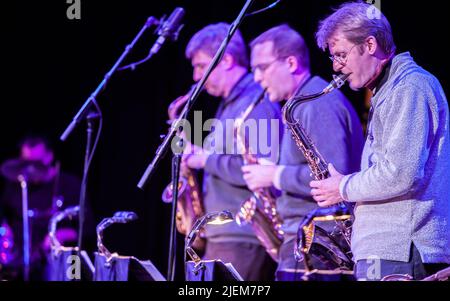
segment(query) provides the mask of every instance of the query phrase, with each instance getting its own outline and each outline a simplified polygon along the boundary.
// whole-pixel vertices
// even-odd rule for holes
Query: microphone
[[[114,223],[127,223],[134,220],[138,219],[138,217],[136,213],[127,211],[122,211],[120,212],[116,212],[112,218],[111,218]]]
[[[181,22],[185,13],[184,9],[178,6],[172,13],[166,21],[164,21],[157,32],[159,36],[157,40],[153,46],[150,51],[151,54],[156,54],[159,50],[165,41],[167,39],[175,41],[177,38],[179,32],[183,26]]]

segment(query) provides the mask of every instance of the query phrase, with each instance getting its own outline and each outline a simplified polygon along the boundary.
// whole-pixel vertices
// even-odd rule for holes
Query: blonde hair
[[[364,2],[349,2],[342,5],[329,16],[320,22],[318,30],[316,34],[316,40],[319,47],[324,51],[328,46],[329,39],[338,32],[342,33],[349,41],[355,44],[362,44],[368,36],[374,36],[384,53],[389,56],[395,54],[396,48],[393,38],[391,27],[385,16],[379,10],[377,16],[370,15],[370,10],[377,9],[376,7]]]

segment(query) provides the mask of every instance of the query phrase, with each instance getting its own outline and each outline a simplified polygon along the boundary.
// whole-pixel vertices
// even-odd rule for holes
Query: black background
[[[246,1],[195,1],[81,0],[81,20],[69,20],[65,14],[69,5],[65,0],[15,1],[3,9],[4,15],[14,17],[7,23],[2,45],[4,51],[0,119],[0,162],[17,155],[19,141],[24,135],[32,133],[44,134],[56,144],[58,155],[65,170],[81,176],[86,132],[84,123],[78,127],[64,144],[58,142],[58,138],[80,107],[97,86],[140,29],[149,16],[161,17],[172,12],[178,5],[186,9],[185,24],[177,43],[167,43],[153,59],[132,72],[128,71],[117,73],[98,99],[104,115],[104,129],[91,170],[89,185],[90,202],[97,222],[119,210],[133,210],[141,218],[132,224],[115,226],[105,235],[110,250],[144,259],[151,259],[162,273],[166,274],[170,216],[170,206],[160,201],[160,195],[170,179],[170,155],[166,156],[144,192],[135,187],[161,141],[159,136],[167,131],[166,121],[168,104],[176,97],[186,93],[192,83],[190,62],[184,58],[184,49],[192,35],[207,24],[219,22],[232,22]],[[409,51],[418,63],[439,78],[446,92],[450,83],[448,58],[443,50],[450,22],[442,1],[419,2],[381,1],[381,9],[391,23],[398,52]],[[332,8],[344,1],[318,0],[284,0],[273,10],[245,19],[240,29],[247,43],[265,30],[281,23],[287,23],[301,32],[309,46],[313,72],[331,80],[332,69],[327,54],[320,51],[315,44],[314,35],[319,20],[330,13]],[[137,45],[128,61],[144,58],[156,37],[148,32]],[[218,104],[217,99],[202,95],[195,108],[204,109],[204,120],[211,117]],[[344,87],[344,92],[352,101],[363,121],[366,111],[362,92],[355,93]],[[258,0],[254,7],[261,7],[271,2]]]

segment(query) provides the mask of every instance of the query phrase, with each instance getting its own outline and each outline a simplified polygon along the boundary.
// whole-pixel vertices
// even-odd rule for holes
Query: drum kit
[[[1,165],[1,173],[4,177],[10,181],[20,183],[22,178],[29,183],[40,183],[49,181],[52,177],[52,169],[53,167],[45,165],[39,161],[32,161],[20,159],[12,159],[7,161]]]
[[[36,212],[29,210],[28,189],[28,184],[33,184],[46,183],[55,178],[55,167],[46,165],[38,161],[32,161],[20,159],[12,159],[3,163],[0,168],[0,174],[8,180],[19,184],[21,189],[22,209],[23,242],[23,264],[24,280],[29,281],[30,269],[31,239],[30,236],[30,217],[36,215]],[[3,251],[5,259],[14,257],[8,251],[12,252],[12,247],[11,236],[3,235],[5,236],[0,236],[0,239],[7,241],[9,248],[4,250]],[[4,264],[8,263],[6,259]]]

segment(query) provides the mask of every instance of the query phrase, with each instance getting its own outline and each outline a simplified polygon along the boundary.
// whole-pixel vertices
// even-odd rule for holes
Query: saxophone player
[[[348,82],[352,90],[367,88],[373,92],[366,143],[364,147],[360,172],[353,173],[331,170],[331,176],[325,180],[311,182],[312,193],[319,206],[328,206],[344,200],[356,204],[352,238],[352,250],[356,264],[356,275],[357,279],[378,280],[390,274],[408,274],[418,280],[423,278],[450,263],[450,160],[449,112],[446,97],[438,80],[415,63],[409,52],[397,54],[389,20],[374,6],[362,2],[358,3],[346,3],[321,22],[316,36],[319,47],[330,51],[334,70],[349,75]],[[378,10],[377,19],[367,12]]]
[[[248,186],[252,190],[273,186],[282,191],[281,195],[277,200],[277,207],[283,221],[283,229],[285,233],[284,241],[280,249],[277,274],[277,279],[282,280],[282,271],[303,267],[295,259],[293,253],[297,229],[301,221],[311,210],[316,209],[317,205],[311,197],[308,184],[312,180],[306,159],[297,147],[289,129],[285,130],[282,141],[278,165],[249,165],[242,167],[244,178]],[[267,92],[270,101],[275,103],[287,100],[294,96],[311,94],[322,90],[327,86],[327,82],[319,77],[311,75],[308,49],[302,36],[287,25],[281,25],[268,30],[252,41],[251,46],[251,66],[254,74],[254,78]],[[295,116],[309,134],[325,159],[333,161],[337,169],[349,172],[356,171],[359,166],[363,140],[361,124],[356,113],[350,103],[340,91],[335,91],[317,100],[300,105],[294,112]],[[325,228],[331,229],[330,226],[324,225]]]
[[[192,169],[202,169],[205,173],[203,187],[204,208],[206,212],[229,210],[235,215],[239,210],[241,203],[252,195],[251,191],[247,188],[240,169],[243,164],[242,156],[237,153],[230,152],[230,145],[226,145],[221,139],[231,133],[226,132],[226,121],[238,118],[243,111],[263,93],[261,87],[253,81],[253,77],[248,68],[248,57],[244,41],[240,33],[236,31],[223,57],[206,82],[205,87],[208,94],[222,99],[218,109],[212,137],[214,137],[214,149],[205,149],[188,142],[183,159],[183,164]],[[231,262],[236,269],[245,280],[273,280],[273,272],[276,266],[255,235],[250,226],[240,227],[235,222],[220,226],[206,226],[205,236],[207,241],[204,259],[220,259],[225,262]],[[197,82],[202,78],[213,57],[220,45],[227,35],[229,25],[224,23],[208,25],[195,34],[191,39],[186,48],[186,57],[191,60],[193,68],[193,79]],[[282,129],[279,106],[273,104],[267,100],[263,100],[252,112],[248,118],[258,121],[265,119],[271,125],[271,120],[275,120],[280,130]],[[268,155],[276,157],[280,139],[276,139]],[[266,133],[272,133],[270,128]]]

